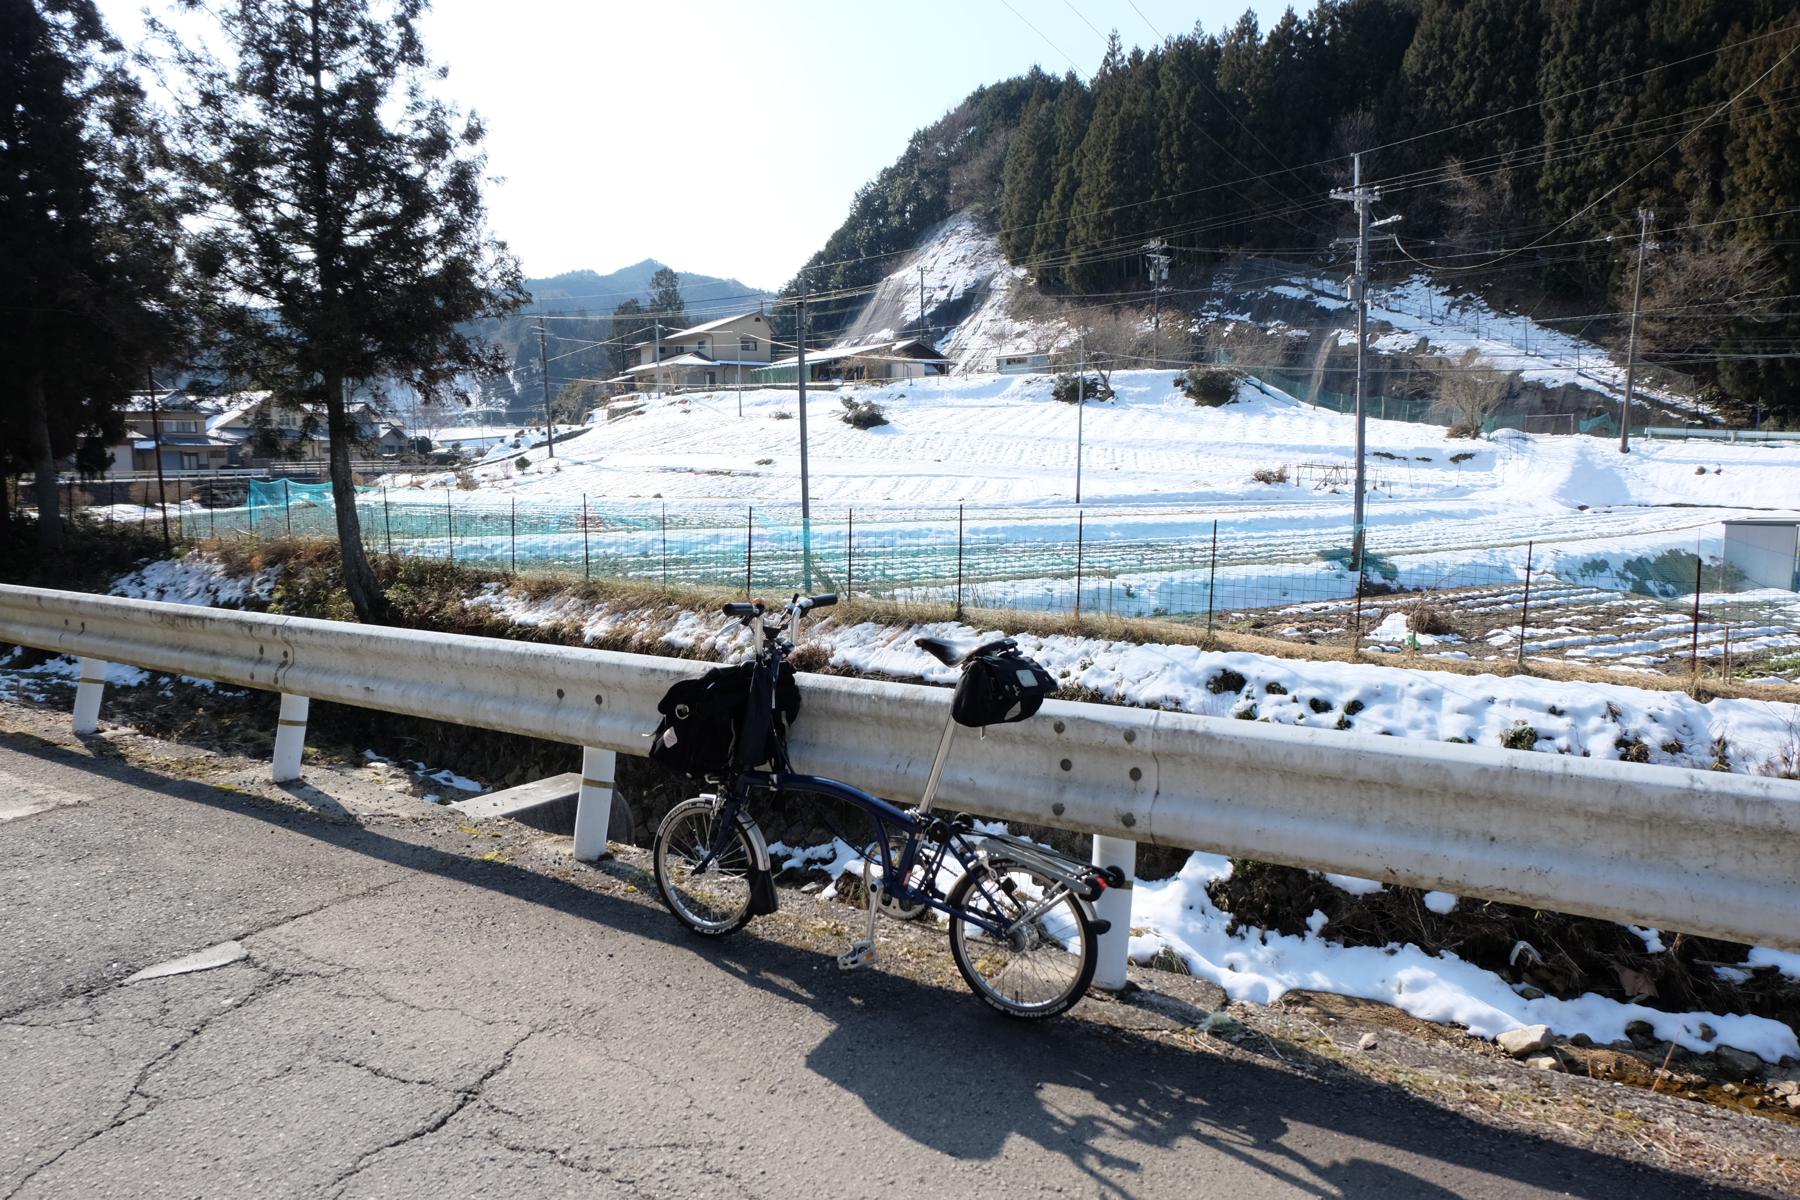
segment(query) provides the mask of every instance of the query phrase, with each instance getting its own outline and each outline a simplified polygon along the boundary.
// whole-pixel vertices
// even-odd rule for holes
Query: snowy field
[[[808,440],[815,584],[894,598],[1064,612],[1088,613],[1198,620],[1215,613],[1282,613],[1297,619],[1257,626],[1316,641],[1348,598],[1352,419],[1248,388],[1223,409],[1198,408],[1179,393],[1172,370],[1118,373],[1116,399],[1077,410],[1052,399],[1047,377],[972,375],[809,394]],[[1519,612],[1528,559],[1545,610],[1524,632],[1528,654],[1657,667],[1694,650],[1676,631],[1699,562],[1706,593],[1736,591],[1719,567],[1724,518],[1794,513],[1800,504],[1800,446],[1643,441],[1626,457],[1604,439],[1501,432],[1486,440],[1449,440],[1433,425],[1369,421],[1369,545],[1376,579],[1396,588],[1453,595],[1455,605],[1494,619],[1433,652],[1491,658],[1516,652]],[[539,435],[498,449],[469,471],[393,477],[363,505],[372,546],[496,565],[776,591],[800,584],[805,533],[799,509],[799,424],[793,391],[747,389],[649,399],[640,412],[560,441],[551,459]],[[1735,657],[1800,650],[1795,602],[1764,596],[1720,600],[1728,611],[1703,613],[1701,656],[1724,656],[1728,630]],[[845,395],[879,402],[890,424],[861,431],[838,419]],[[283,512],[283,530],[330,532],[330,512]],[[1074,502],[1079,417],[1082,503]]]

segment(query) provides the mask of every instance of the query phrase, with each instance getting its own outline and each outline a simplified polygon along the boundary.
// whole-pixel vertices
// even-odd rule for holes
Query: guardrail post
[[[1125,988],[1127,981],[1128,948],[1131,935],[1131,903],[1133,892],[1137,844],[1130,840],[1096,835],[1093,839],[1092,863],[1098,867],[1118,867],[1124,876],[1123,886],[1106,890],[1095,904],[1096,916],[1111,923],[1111,928],[1098,938],[1098,962],[1092,986],[1105,991],[1117,992]]]
[[[272,765],[272,780],[278,783],[298,780],[301,776],[301,761],[310,702],[308,697],[282,693]]]
[[[104,660],[81,657],[79,661],[79,676],[74,703],[73,720],[73,732],[78,735],[95,734],[98,730],[99,714],[108,666]]]
[[[581,783],[578,797],[573,838],[573,856],[580,861],[596,861],[606,853],[616,765],[616,752],[584,746]]]

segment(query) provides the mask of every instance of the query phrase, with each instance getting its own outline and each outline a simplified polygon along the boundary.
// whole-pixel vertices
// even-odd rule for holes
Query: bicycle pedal
[[[858,970],[874,964],[877,960],[877,950],[873,943],[865,941],[857,941],[844,953],[837,957],[837,963],[841,970],[849,971]]]

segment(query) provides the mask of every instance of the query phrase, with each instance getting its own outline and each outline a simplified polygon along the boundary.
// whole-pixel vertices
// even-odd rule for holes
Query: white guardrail
[[[1800,950],[1800,782],[1284,726],[1096,704],[1050,701],[1034,719],[958,740],[941,780],[939,806],[1095,835],[1097,860],[1132,867],[1137,843],[1199,849],[1790,950]],[[277,778],[297,778],[307,700],[325,700],[571,743],[587,748],[576,832],[576,856],[593,859],[604,849],[614,753],[642,753],[665,688],[703,668],[689,661],[0,585],[0,641],[284,694],[275,754]],[[918,685],[801,675],[802,710],[790,743],[796,766],[901,799],[920,795],[948,709],[945,690]],[[1123,983],[1127,916],[1103,944],[1100,982]],[[95,728],[100,688],[85,663],[75,709],[78,730]]]

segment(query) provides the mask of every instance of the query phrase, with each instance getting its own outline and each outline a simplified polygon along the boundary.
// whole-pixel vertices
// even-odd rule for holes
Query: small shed
[[[1725,521],[1724,555],[1726,564],[1740,571],[1751,586],[1800,592],[1800,519],[1741,519]]]
[[[1015,352],[998,354],[996,358],[996,372],[1003,375],[1045,373],[1051,369],[1051,355],[1046,352]]]

